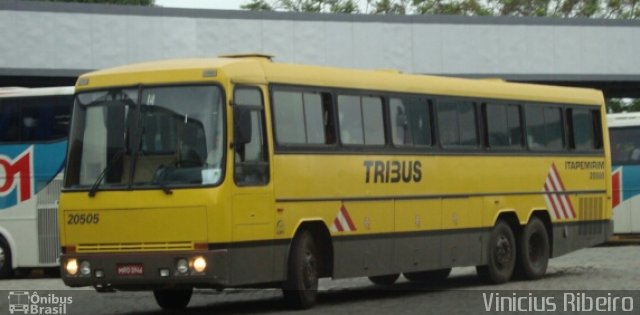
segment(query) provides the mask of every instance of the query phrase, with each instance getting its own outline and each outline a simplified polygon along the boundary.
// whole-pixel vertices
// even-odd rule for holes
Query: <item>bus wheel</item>
[[[302,231],[299,235],[294,238],[289,258],[287,278],[283,286],[283,292],[286,303],[293,308],[298,309],[306,309],[312,307],[315,303],[317,295],[319,273],[318,270],[318,254],[315,243],[311,234],[309,231]]]
[[[390,274],[388,275],[372,276],[368,277],[371,282],[377,285],[381,285],[386,286],[394,284],[398,278],[399,278],[400,274]]]
[[[187,289],[156,289],[153,291],[157,304],[163,309],[171,310],[175,310],[184,309],[188,304],[191,298],[192,294],[192,289],[191,288]]]
[[[410,281],[413,282],[434,283],[438,283],[444,281],[449,275],[452,269],[450,268],[441,269],[428,271],[410,272],[404,273],[404,277]]]
[[[500,219],[493,229],[490,236],[488,247],[488,265],[476,267],[478,274],[483,281],[496,284],[508,282],[513,275],[516,258],[516,244],[513,232],[508,224]]]
[[[519,246],[519,261],[522,274],[526,279],[540,279],[546,272],[547,267],[550,254],[550,250],[549,239],[545,225],[540,219],[533,217],[523,230]]]
[[[13,273],[11,262],[12,262],[11,256],[11,252],[10,248],[8,244],[4,238],[0,237],[0,278],[8,278],[12,277]]]

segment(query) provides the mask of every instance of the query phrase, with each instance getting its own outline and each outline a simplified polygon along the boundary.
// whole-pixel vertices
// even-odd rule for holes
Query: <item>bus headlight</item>
[[[199,273],[203,272],[206,268],[207,264],[205,258],[201,256],[197,257],[193,260],[193,267],[195,271]]]
[[[78,266],[77,261],[76,259],[70,259],[68,260],[67,261],[65,267],[67,274],[72,275],[72,276],[77,274],[78,270]]]
[[[176,270],[181,274],[185,274],[187,273],[189,269],[189,265],[187,260],[183,258],[181,259],[179,259],[176,264]]]
[[[80,268],[79,268],[81,276],[89,276],[91,273],[91,267],[89,261],[82,261],[80,264]]]

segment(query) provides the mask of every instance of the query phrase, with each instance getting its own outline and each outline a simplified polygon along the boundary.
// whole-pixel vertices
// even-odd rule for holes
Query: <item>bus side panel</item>
[[[614,226],[614,232],[622,234],[629,233],[640,233],[640,165],[624,165],[619,167],[613,166],[614,172],[612,176],[614,191],[614,203],[617,201],[613,210]]]
[[[393,254],[394,242],[391,234],[394,230],[394,205],[392,200],[378,202],[360,201],[345,201],[335,213],[330,229],[334,236],[334,277],[338,277],[358,275],[379,275],[389,273],[393,268]]]
[[[268,283],[273,281],[284,280],[283,274],[281,272],[278,278],[274,278],[274,268],[273,264],[274,258],[274,252],[283,253],[288,246],[284,243],[262,242],[252,242],[249,244],[244,244],[232,248],[228,250],[229,264],[231,272],[229,276],[230,283],[234,285],[242,285],[260,283]]]
[[[396,232],[407,234],[396,239],[395,243],[394,264],[400,272],[406,272],[436,269],[441,266],[442,257],[441,253],[442,241],[442,236],[440,232],[442,225],[442,199],[419,200],[397,200],[395,203],[395,212]]]
[[[483,241],[481,223],[483,201],[481,197],[467,197],[465,198],[446,198],[442,200],[442,226],[444,230],[442,241],[442,266],[448,267],[474,265],[479,264],[482,258]]]
[[[39,265],[38,252],[38,239],[35,231],[37,231],[36,210],[36,199],[32,198],[28,200],[12,207],[0,210],[0,233],[8,242],[11,247],[12,253],[12,264],[14,268],[23,267],[34,267]]]
[[[334,278],[344,278],[356,276],[373,276],[394,273],[394,269],[392,265],[393,259],[393,250],[394,244],[393,239],[386,237],[379,236],[370,238],[350,238],[344,237],[334,238]]]
[[[605,194],[572,194],[571,197],[574,203],[576,214],[579,220],[571,222],[555,223],[553,226],[553,251],[552,256],[556,257],[575,250],[599,244],[606,240],[612,235],[613,229],[613,221],[609,220],[608,214],[608,206],[610,201]]]
[[[590,222],[581,222],[574,224],[553,224],[553,250],[552,257],[557,257],[576,250],[600,244],[611,236],[613,232],[613,221],[594,221]]]

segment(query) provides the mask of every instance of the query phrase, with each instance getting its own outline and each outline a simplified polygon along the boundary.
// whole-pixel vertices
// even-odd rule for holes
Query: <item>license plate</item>
[[[117,265],[117,275],[122,276],[134,276],[143,275],[144,269],[143,264],[121,264]]]

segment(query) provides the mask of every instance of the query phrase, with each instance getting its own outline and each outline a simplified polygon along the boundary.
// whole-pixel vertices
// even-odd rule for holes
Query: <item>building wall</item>
[[[276,61],[360,68],[391,68],[407,72],[454,75],[585,79],[602,78],[634,78],[640,81],[640,21],[570,20],[543,18],[421,16],[413,17],[290,13],[176,9],[16,1],[0,1],[0,74],[81,73],[88,70],[158,59],[211,56],[242,52],[259,52],[274,55]]]

